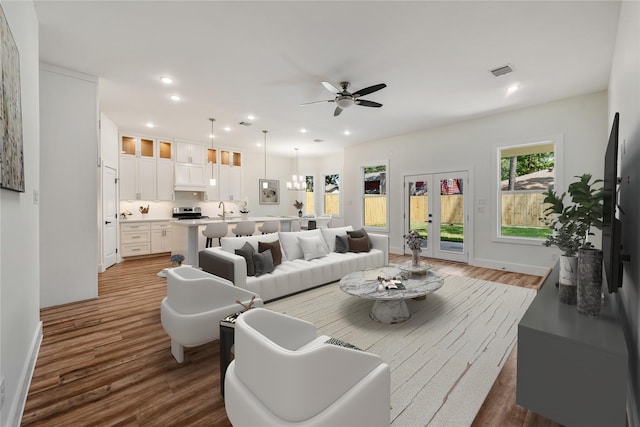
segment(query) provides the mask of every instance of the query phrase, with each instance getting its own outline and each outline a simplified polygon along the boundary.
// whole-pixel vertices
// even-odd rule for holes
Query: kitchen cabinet
[[[205,165],[205,146],[198,144],[189,143],[181,142],[176,143],[176,162],[181,163],[187,163],[201,165]]]
[[[156,173],[155,140],[147,138],[142,138],[126,136],[121,136],[121,148],[119,172],[119,178],[120,200],[156,200]]]
[[[218,173],[219,175],[219,200],[240,200],[242,191],[241,181],[242,175],[242,170],[241,153],[221,150],[220,164]]]
[[[144,222],[126,223],[120,222],[120,256],[125,257],[150,254],[151,253],[150,224],[149,222]]]
[[[162,201],[172,201],[175,199],[174,186],[174,176],[173,143],[171,142],[159,140],[158,145],[157,168],[156,185],[157,183],[157,200]]]
[[[151,233],[150,238],[151,240],[150,249],[153,254],[157,253],[170,252],[171,250],[172,230],[170,221],[163,221],[161,222],[152,222],[150,225]]]
[[[204,196],[205,201],[214,201],[219,200],[219,188],[220,184],[219,180],[218,167],[217,150],[213,148],[207,148],[207,165],[205,171],[205,184],[207,184],[206,190]],[[210,181],[212,178],[216,180],[216,185],[211,185]]]

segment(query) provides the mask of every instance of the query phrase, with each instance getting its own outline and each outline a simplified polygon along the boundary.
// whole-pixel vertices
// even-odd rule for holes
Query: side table
[[[241,313],[242,312],[237,312],[226,317],[220,321],[219,347],[220,359],[220,388],[222,397],[224,398],[224,385],[226,370],[232,359],[231,355],[235,337],[234,333],[236,320]]]

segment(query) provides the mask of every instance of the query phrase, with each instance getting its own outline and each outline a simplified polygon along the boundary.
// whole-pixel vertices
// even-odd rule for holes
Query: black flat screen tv
[[[619,182],[617,169],[618,163],[618,143],[619,121],[619,113],[615,113],[614,119],[605,155],[604,168],[603,203],[602,245],[604,269],[609,293],[617,292],[618,288],[622,286],[622,261],[629,258],[621,254],[622,246],[622,225],[620,220],[616,218],[617,202],[617,187]]]

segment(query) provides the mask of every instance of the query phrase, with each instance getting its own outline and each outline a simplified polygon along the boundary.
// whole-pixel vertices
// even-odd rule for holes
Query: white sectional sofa
[[[346,274],[363,269],[383,266],[388,264],[389,240],[387,235],[369,233],[368,237],[371,244],[369,252],[353,252],[335,253],[337,235],[344,236],[354,229],[350,226],[337,228],[319,229],[294,232],[282,232],[242,237],[230,237],[222,238],[220,247],[208,248],[199,253],[199,266],[208,272],[226,278],[237,286],[258,294],[264,301],[268,301],[341,279]],[[276,266],[273,272],[264,274],[257,277],[247,275],[247,263],[244,257],[235,253],[236,249],[241,249],[248,241],[258,253],[259,242],[273,243],[277,240],[280,244],[282,255],[282,263]],[[307,260],[300,242],[317,241],[318,237],[324,248],[326,255]]]

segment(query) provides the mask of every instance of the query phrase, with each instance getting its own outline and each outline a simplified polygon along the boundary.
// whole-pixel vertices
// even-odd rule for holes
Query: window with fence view
[[[329,214],[338,216],[340,213],[340,174],[331,174],[329,175],[325,175],[324,179],[325,183],[324,194],[324,214]]]
[[[367,166],[362,168],[363,190],[363,223],[365,227],[371,227],[386,228],[388,223],[387,212],[387,165],[378,165],[376,166]]]
[[[544,239],[552,232],[544,223],[544,192],[555,187],[555,155],[553,142],[545,142],[536,144],[504,148],[500,148],[500,180],[498,184],[500,189],[500,207],[498,211],[501,225],[499,235],[506,237]]]

